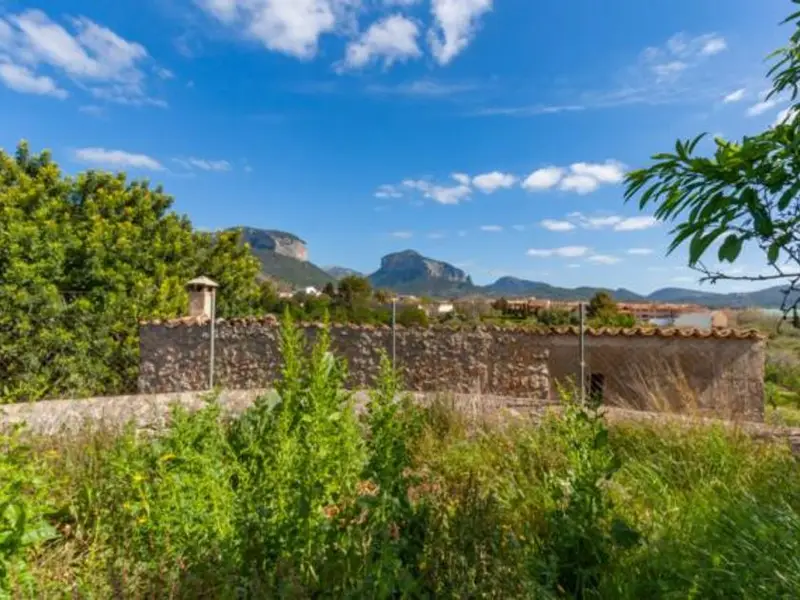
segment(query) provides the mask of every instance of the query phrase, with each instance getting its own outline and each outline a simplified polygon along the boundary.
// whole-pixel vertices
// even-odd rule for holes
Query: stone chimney
[[[214,308],[214,293],[219,284],[204,276],[202,276],[187,282],[186,287],[189,293],[189,317],[211,318]]]

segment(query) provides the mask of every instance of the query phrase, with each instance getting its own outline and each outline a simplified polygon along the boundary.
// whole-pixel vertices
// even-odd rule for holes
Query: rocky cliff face
[[[383,257],[380,269],[369,278],[374,287],[385,288],[408,293],[423,293],[437,295],[450,295],[468,292],[474,287],[470,278],[465,272],[447,263],[427,258],[412,250],[387,255]]]
[[[308,260],[308,253],[306,242],[293,234],[276,230],[266,230],[247,227],[243,227],[242,231],[244,239],[255,250],[267,250],[272,251],[283,256],[287,256],[304,262]]]

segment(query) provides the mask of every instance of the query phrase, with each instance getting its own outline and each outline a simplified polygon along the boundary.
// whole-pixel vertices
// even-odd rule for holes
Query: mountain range
[[[367,276],[373,287],[391,290],[400,293],[443,298],[461,298],[471,296],[510,297],[532,297],[557,300],[588,300],[599,291],[607,291],[619,302],[648,302],[696,304],[714,308],[742,308],[756,306],[767,308],[779,308],[783,300],[782,287],[778,286],[748,293],[732,293],[726,294],[670,287],[644,295],[622,288],[616,290],[591,287],[565,288],[509,276],[502,277],[490,285],[477,286],[465,271],[445,262],[426,257],[411,249],[383,256],[378,271]],[[305,243],[298,236],[284,232],[241,227],[244,239],[261,262],[263,275],[298,288],[313,286],[318,288],[350,275],[362,275],[358,271],[342,267],[330,266],[323,269],[308,261]]]

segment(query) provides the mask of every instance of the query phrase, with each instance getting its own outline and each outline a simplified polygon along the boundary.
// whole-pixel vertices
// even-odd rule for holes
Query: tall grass
[[[323,329],[311,350],[288,319],[282,333],[284,368],[276,397],[263,397],[236,422],[225,422],[214,400],[193,415],[176,409],[163,436],[144,436],[131,429],[118,433],[93,432],[70,440],[5,438],[0,474],[0,597],[251,598],[769,598],[800,597],[800,475],[787,448],[755,442],[729,429],[667,425],[616,425],[609,430],[596,407],[580,405],[566,396],[564,409],[535,424],[519,419],[500,425],[476,422],[439,403],[421,409],[399,394],[401,387],[387,359],[364,414],[357,417],[343,384],[347,367],[331,354],[328,335]]]

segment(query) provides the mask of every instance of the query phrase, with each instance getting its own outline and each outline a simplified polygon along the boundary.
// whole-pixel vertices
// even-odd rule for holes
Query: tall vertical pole
[[[210,336],[210,348],[209,371],[209,389],[213,391],[214,385],[215,347],[215,324],[216,302],[216,289],[212,289],[211,296]]]
[[[586,397],[585,356],[585,304],[581,301],[579,305],[580,315],[580,334],[579,338],[580,358],[580,385],[581,403],[585,404]]]
[[[396,369],[396,305],[397,299],[393,294],[392,299],[392,365],[393,369]]]

